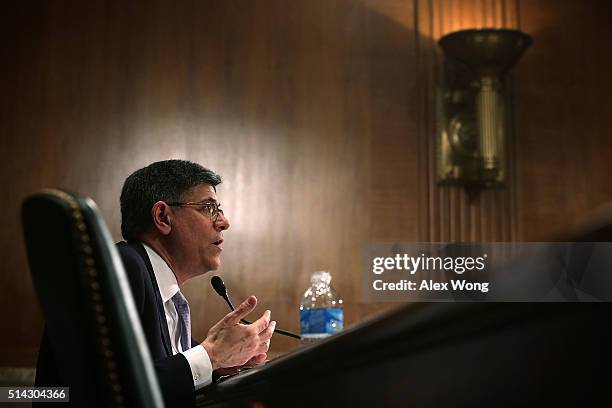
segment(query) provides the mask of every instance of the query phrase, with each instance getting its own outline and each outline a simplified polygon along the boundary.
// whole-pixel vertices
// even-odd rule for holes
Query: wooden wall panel
[[[515,195],[513,184],[514,177],[512,161],[508,160],[508,188],[496,191],[484,191],[471,198],[462,187],[446,186],[438,186],[435,177],[436,145],[432,139],[436,132],[435,92],[441,81],[441,67],[444,59],[436,42],[444,35],[454,31],[469,28],[518,28],[518,3],[512,0],[422,0],[418,3],[417,26],[423,40],[420,50],[420,99],[423,104],[419,118],[421,130],[419,134],[421,156],[419,169],[422,176],[420,193],[421,225],[419,237],[421,241],[464,242],[495,241],[510,241],[516,238],[516,220],[512,205]],[[507,150],[512,151],[514,139],[510,137]]]
[[[7,252],[2,267],[1,323],[5,333],[15,333],[0,339],[0,364],[32,364],[42,325],[28,273],[18,218],[20,201],[28,194],[44,186],[60,186],[91,196],[97,202],[115,238],[120,240],[118,198],[123,179],[132,171],[155,160],[180,157],[203,163],[226,176],[219,192],[233,226],[228,232],[221,272],[236,302],[254,292],[261,300],[258,313],[269,307],[281,327],[298,331],[297,310],[312,271],[326,269],[333,273],[335,286],[345,299],[347,324],[390,305],[362,304],[359,297],[361,273],[360,254],[363,243],[369,239],[410,240],[417,239],[417,101],[412,98],[417,84],[413,1],[322,1],[182,2],[158,0],[128,2],[14,2],[5,14],[8,70],[3,79],[12,92],[3,114],[1,175],[6,199],[0,200],[0,210],[9,216],[0,241]],[[206,329],[226,313],[225,305],[210,290],[208,277],[189,282],[185,290],[194,313],[194,335],[204,337]],[[287,350],[297,344],[279,337],[273,343],[273,350]]]
[[[226,177],[219,193],[232,223],[220,271],[236,301],[254,292],[262,301],[258,313],[269,307],[282,328],[298,330],[297,306],[312,270],[329,269],[346,304],[347,323],[353,323],[393,305],[360,302],[361,246],[369,240],[471,241],[527,239],[547,235],[578,219],[580,215],[610,198],[610,185],[606,180],[612,157],[605,119],[610,116],[610,55],[603,52],[609,33],[609,7],[605,1],[440,0],[228,1],[32,1],[8,1],[0,18],[3,98],[0,102],[0,183],[3,194],[0,211],[8,216],[0,234],[4,260],[0,272],[0,323],[8,335],[0,337],[0,365],[33,364],[43,322],[29,280],[19,221],[19,204],[26,195],[45,186],[60,186],[94,197],[116,240],[120,238],[118,198],[122,182],[130,172],[153,161],[170,158],[187,158],[211,167]],[[485,192],[470,201],[462,189],[435,185],[435,95],[441,59],[436,40],[446,33],[463,27],[520,27],[537,40],[517,66],[510,90],[514,90],[516,127],[507,152],[511,161],[507,190]],[[200,336],[227,311],[203,277],[186,284],[194,315],[194,334]],[[273,341],[273,351],[289,350],[297,344],[281,337]]]
[[[612,4],[607,1],[597,0],[581,2],[536,0],[520,2],[520,17],[523,28],[534,37],[534,44],[516,69],[515,84],[517,104],[517,144],[516,157],[518,166],[520,238],[524,240],[537,240],[566,231],[581,221],[585,215],[612,199],[612,186],[609,175],[612,169],[612,133],[608,121],[612,114],[612,78],[612,55],[608,41],[612,36]]]

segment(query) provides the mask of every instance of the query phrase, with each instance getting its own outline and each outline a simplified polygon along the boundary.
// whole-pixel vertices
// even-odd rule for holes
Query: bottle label
[[[314,308],[310,309],[305,309],[300,311],[300,318],[301,334],[306,337],[314,335],[330,335],[338,332],[343,329],[343,309],[339,308]]]

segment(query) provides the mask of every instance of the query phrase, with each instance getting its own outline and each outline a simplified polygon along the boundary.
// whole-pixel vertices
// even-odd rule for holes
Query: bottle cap
[[[330,284],[332,278],[330,273],[326,271],[317,271],[312,273],[311,278],[311,282],[312,284],[321,283],[328,285]]]

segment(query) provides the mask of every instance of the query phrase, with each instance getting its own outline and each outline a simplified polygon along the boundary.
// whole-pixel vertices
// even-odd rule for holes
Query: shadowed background
[[[365,303],[360,298],[362,244],[375,240],[428,241],[500,241],[545,239],[575,226],[589,211],[612,199],[612,146],[609,129],[612,58],[608,43],[612,33],[612,9],[608,1],[506,0],[167,1],[65,1],[14,1],[3,4],[0,47],[3,97],[0,101],[0,184],[3,194],[0,209],[5,221],[0,233],[3,256],[0,278],[0,322],[4,335],[0,337],[0,366],[33,366],[42,330],[42,317],[31,285],[21,233],[19,206],[25,196],[43,187],[61,187],[90,196],[96,201],[115,239],[120,240],[119,194],[123,181],[131,172],[154,161],[172,158],[194,160],[225,176],[218,193],[232,225],[227,233],[221,270],[235,304],[250,294],[259,296],[258,315],[268,307],[281,328],[298,331],[298,305],[312,271],[330,270],[333,284],[344,299],[347,325],[394,305]],[[435,41],[450,31],[476,27],[518,27],[536,40],[512,73],[514,131],[510,140],[509,183],[505,190],[484,192],[471,201],[461,188],[435,186],[435,95],[442,59]],[[195,337],[203,339],[209,327],[227,312],[224,302],[211,291],[208,275],[189,282],[184,290],[191,304]],[[298,345],[293,340],[275,336],[271,351],[280,353]]]

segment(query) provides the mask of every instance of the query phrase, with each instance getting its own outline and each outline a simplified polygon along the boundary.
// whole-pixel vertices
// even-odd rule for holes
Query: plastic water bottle
[[[311,279],[311,285],[305,292],[300,304],[300,328],[303,343],[308,344],[327,337],[338,332],[343,329],[343,302],[338,296],[336,292],[330,284],[332,278],[330,273],[325,271],[312,272]]]

